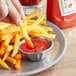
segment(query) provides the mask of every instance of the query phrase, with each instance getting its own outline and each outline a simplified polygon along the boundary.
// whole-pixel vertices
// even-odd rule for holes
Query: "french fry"
[[[0,65],[1,65],[5,68],[10,70],[10,68],[0,57]]]
[[[53,30],[53,28],[44,26],[40,26],[47,32],[52,32]]]
[[[14,43],[15,42],[15,38],[14,37],[10,43]],[[20,38],[21,39],[24,37],[20,35],[19,34]]]
[[[0,55],[0,58],[2,58],[2,55]]]
[[[5,22],[0,22],[0,30],[2,30],[10,26],[12,24],[3,23]]]
[[[6,47],[6,52],[3,57],[3,60],[4,62],[9,55],[11,50],[13,50],[13,45],[9,45],[7,46]]]
[[[7,34],[10,33],[8,34],[15,32],[19,32],[20,30],[20,28],[15,25],[13,25],[7,28],[8,29],[1,30],[0,34],[1,33],[2,34]]]
[[[22,21],[29,20],[34,17],[36,17],[39,13],[38,9],[37,11],[34,12],[29,15],[26,16],[25,20]]]
[[[20,36],[17,34],[16,33],[15,40],[14,49],[11,55],[11,57],[13,57],[18,53],[18,49],[20,41]]]
[[[56,36],[55,34],[49,34],[41,27],[40,26],[29,26],[25,28],[29,28],[27,30],[30,36],[45,36],[45,37],[49,37],[50,39],[55,39]],[[32,30],[36,31],[36,33],[31,31]],[[31,32],[29,32],[29,29],[30,29]],[[39,33],[37,31],[40,31]],[[36,31],[36,30],[38,30]]]
[[[1,40],[5,40],[12,35],[10,34],[4,34],[6,35],[2,35]]]
[[[0,44],[4,41],[0,39]]]
[[[22,58],[22,55],[20,54],[16,54],[14,58],[17,60]]]
[[[51,39],[55,39],[56,35],[54,34],[50,34],[44,35],[46,34],[42,34],[32,33],[34,34],[30,33],[30,36],[42,36],[47,37]]]
[[[44,25],[46,25],[46,21],[44,20],[39,24]]]
[[[4,62],[9,55],[9,52],[6,52],[4,56],[3,55],[3,60]]]
[[[27,23],[27,26],[30,26],[34,23]]]
[[[36,22],[36,20],[26,20],[28,21],[27,25],[30,25]],[[41,25],[45,25],[46,23],[46,21],[44,20],[39,24]]]
[[[20,69],[21,58],[20,60],[19,58],[16,62],[15,67],[16,70]]]
[[[46,37],[49,37],[51,39],[55,39],[56,38],[56,34],[50,34]]]
[[[27,20],[27,23],[34,23],[36,21],[34,20]]]
[[[5,47],[1,45],[0,50],[0,56],[4,55],[5,51]]]
[[[35,23],[34,23],[30,26],[35,26],[40,24],[43,20],[44,19],[44,15],[43,14],[39,15],[39,16]]]
[[[8,45],[12,39],[13,37],[13,35],[12,35],[8,37],[3,43],[4,46],[8,46]]]
[[[16,64],[16,60],[15,59],[11,57],[7,57],[6,60],[7,61],[8,61],[13,64]]]
[[[38,26],[27,26],[29,27],[24,27],[26,28],[28,33],[33,30],[41,33],[47,35],[48,34],[42,27]]]
[[[28,47],[33,48],[34,46],[32,42],[27,33],[24,25],[23,25],[20,27],[24,38],[28,46]],[[26,24],[27,26],[27,22],[26,20]]]
[[[13,50],[14,46],[12,45],[8,45],[6,48],[6,52],[11,52]]]

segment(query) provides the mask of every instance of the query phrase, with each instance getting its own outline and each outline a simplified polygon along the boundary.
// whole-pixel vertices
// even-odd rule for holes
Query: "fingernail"
[[[25,15],[23,11],[22,14],[23,19],[25,19]]]
[[[23,24],[22,22],[21,19],[19,19],[17,25],[18,26],[24,25]]]

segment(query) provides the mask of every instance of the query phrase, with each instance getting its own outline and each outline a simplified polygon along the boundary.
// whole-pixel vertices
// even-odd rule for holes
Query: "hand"
[[[0,0],[0,21],[7,22],[7,23],[16,24],[17,26],[21,26],[22,24],[22,23],[21,19],[25,19],[25,15],[24,14],[23,9],[19,1],[17,0]]]

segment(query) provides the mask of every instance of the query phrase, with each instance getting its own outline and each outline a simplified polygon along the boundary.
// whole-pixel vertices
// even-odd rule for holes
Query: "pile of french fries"
[[[46,21],[44,19],[44,15],[42,14],[40,14],[36,20],[32,19],[32,18],[36,17],[39,13],[38,9],[37,11],[36,11],[29,15],[28,14],[24,20],[21,21],[23,21],[23,25],[19,27],[13,24],[11,24],[0,22],[0,66],[1,64],[4,68],[9,69],[11,69],[7,62],[9,62],[13,64],[14,64],[15,68],[16,69],[20,69],[21,59],[23,56],[23,54],[18,50],[20,41],[25,38],[25,39],[29,40],[30,44],[31,44],[29,36],[43,36],[47,37],[51,39],[55,39],[56,35],[54,34],[48,34],[48,32],[52,32],[53,30],[53,28],[44,26],[45,24],[46,26]]]

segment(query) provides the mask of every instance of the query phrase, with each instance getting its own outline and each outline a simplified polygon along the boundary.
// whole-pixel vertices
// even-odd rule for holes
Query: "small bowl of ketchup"
[[[40,61],[46,58],[48,54],[51,50],[54,44],[53,40],[50,39],[46,37],[38,36],[34,36],[36,37],[31,37],[31,41],[33,42],[34,46],[34,48],[29,48],[26,43],[25,40],[23,40],[21,41],[19,46],[19,50],[25,55],[32,61]]]

